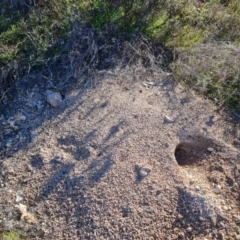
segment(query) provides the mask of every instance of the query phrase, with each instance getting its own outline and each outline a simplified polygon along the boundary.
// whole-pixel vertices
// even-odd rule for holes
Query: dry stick
[[[0,100],[1,102],[3,100],[5,95],[11,88],[8,88],[3,94]]]

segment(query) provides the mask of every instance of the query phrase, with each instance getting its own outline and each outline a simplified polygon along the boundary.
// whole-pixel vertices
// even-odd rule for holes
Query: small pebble
[[[164,116],[164,122],[167,123],[174,123],[174,120],[167,116]]]
[[[108,64],[111,63],[111,59],[110,58],[106,58],[105,57],[104,62]]]
[[[227,211],[228,209],[228,207],[227,206],[223,206],[223,210]]]
[[[234,238],[237,240],[240,240],[240,235],[238,235]]]
[[[236,223],[240,223],[240,216],[237,216],[235,221]]]
[[[213,152],[214,150],[214,149],[210,147],[206,149],[210,152]]]
[[[16,194],[16,202],[19,202],[23,200],[23,199],[20,195]]]
[[[146,177],[150,172],[150,169],[146,168],[141,168],[139,171],[139,175],[142,177]]]
[[[56,107],[60,106],[62,102],[62,97],[60,93],[59,92],[55,92],[48,90],[46,92],[47,97],[47,101],[51,106]]]
[[[9,141],[7,144],[6,142],[6,147],[10,148],[12,145],[11,141],[10,143]]]
[[[26,116],[24,115],[23,114],[20,118],[20,120],[25,121],[26,120]]]
[[[179,219],[183,219],[183,216],[180,214],[178,214],[177,218]]]
[[[217,184],[216,186],[215,184],[215,188],[218,190],[221,190],[223,188],[221,186]]]
[[[192,229],[193,228],[189,227],[185,230],[188,232],[192,232]]]
[[[200,187],[198,186],[196,186],[195,189],[196,191],[200,191]]]
[[[225,240],[225,237],[223,233],[221,231],[219,234],[219,240]]]
[[[223,222],[221,222],[220,221],[219,226],[224,228],[225,226]]]
[[[41,110],[42,109],[42,105],[40,104],[38,104],[37,107],[38,110]]]
[[[11,127],[14,128],[15,126],[14,127],[15,123],[14,121],[10,121],[8,122]]]
[[[179,232],[178,235],[178,237],[182,238],[186,237],[185,236],[184,232]]]

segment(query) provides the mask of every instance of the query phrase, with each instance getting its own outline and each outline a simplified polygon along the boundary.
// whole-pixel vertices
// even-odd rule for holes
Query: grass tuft
[[[25,240],[27,239],[20,234],[21,233],[11,231],[9,232],[5,232],[0,235],[0,240]]]
[[[0,82],[4,87],[0,90],[5,92],[9,82],[14,81],[32,69],[48,65],[50,59],[56,58],[65,49],[72,30],[72,26],[75,21],[85,22],[95,28],[100,32],[109,29],[129,33],[142,32],[152,39],[162,43],[180,56],[179,60],[172,65],[176,78],[210,97],[233,108],[237,108],[239,104],[239,98],[238,94],[240,82],[238,73],[239,51],[237,50],[240,43],[240,5],[238,0],[210,0],[206,1],[198,0],[174,0],[170,1],[158,0],[145,1],[143,0],[117,1],[107,0],[87,0],[83,1],[73,0],[53,0],[49,1],[43,0],[34,1],[28,0],[14,0],[10,1],[1,0],[0,7]]]

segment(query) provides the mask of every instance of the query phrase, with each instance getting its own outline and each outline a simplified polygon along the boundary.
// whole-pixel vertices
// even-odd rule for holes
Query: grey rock
[[[228,208],[225,204],[223,207],[224,212],[225,211],[229,210],[228,209]]]
[[[240,235],[238,235],[234,238],[237,240],[240,240]]]
[[[24,198],[17,193],[16,196],[16,202],[21,202],[23,199]]]
[[[15,126],[15,122],[13,121],[8,121],[8,122],[10,126],[10,127],[14,128]]]
[[[200,187],[198,186],[196,186],[195,189],[196,191],[200,191]]]
[[[238,146],[240,146],[240,141],[237,139],[236,138],[233,142],[233,145]]]
[[[141,177],[145,177],[150,173],[150,169],[148,168],[143,168],[145,167],[141,168],[140,167],[139,174]]]
[[[111,59],[109,58],[105,58],[104,62],[108,64],[111,63]]]
[[[59,92],[55,92],[48,90],[46,91],[47,97],[47,101],[51,106],[56,107],[60,106],[62,102],[62,97],[60,93]]]
[[[145,82],[149,85],[154,86],[156,84],[153,82]]]
[[[210,147],[206,149],[208,150],[206,151],[213,152],[214,150],[214,149]]]
[[[24,121],[28,118],[24,115],[21,115],[21,117],[19,119],[23,121]]]
[[[167,123],[174,123],[175,121],[169,117],[168,116],[164,116],[164,122]]]
[[[6,147],[10,148],[12,146],[12,142],[7,142],[6,145]]]
[[[235,222],[238,223],[240,223],[240,216],[236,216],[235,218]]]
[[[225,238],[224,233],[220,232],[219,235],[219,240],[225,240]]]
[[[240,119],[240,114],[239,114],[235,112],[234,114],[233,112],[234,117],[236,117],[239,121]]]
[[[37,104],[37,109],[40,110],[42,109],[42,105],[41,104]]]

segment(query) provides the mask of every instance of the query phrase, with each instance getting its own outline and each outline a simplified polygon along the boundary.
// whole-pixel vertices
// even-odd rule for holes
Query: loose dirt
[[[240,232],[239,182],[240,178],[240,127],[231,117],[219,112],[216,106],[186,90],[179,85],[174,85],[170,75],[156,74],[143,69],[139,72],[133,67],[99,72],[96,81],[81,79],[71,88],[65,88],[63,105],[54,109],[45,101],[45,91],[39,86],[34,86],[15,103],[16,108],[12,112],[15,130],[8,130],[7,137],[13,139],[7,147],[2,145],[4,160],[1,164],[0,230],[16,229],[25,233],[29,239],[173,239],[234,239]],[[38,222],[31,224],[24,221],[15,207],[17,195],[19,202],[27,206],[27,211],[33,215]],[[41,101],[42,107],[25,103],[31,101]],[[27,116],[26,120],[19,117],[22,113]],[[7,122],[2,126],[6,131]]]

